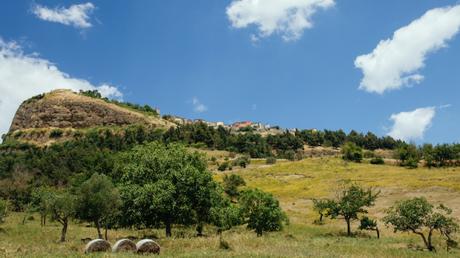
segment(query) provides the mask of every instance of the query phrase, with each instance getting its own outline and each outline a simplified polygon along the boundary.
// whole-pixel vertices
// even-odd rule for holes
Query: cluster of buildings
[[[176,116],[168,116],[164,118],[170,121],[179,125],[185,125],[189,124],[202,123],[207,125],[216,129],[220,127],[237,132],[243,131],[248,129],[254,131],[261,133],[280,133],[284,131],[278,126],[272,126],[258,122],[246,121],[241,121],[235,122],[231,124],[226,124],[223,122],[211,122],[201,119],[188,119]]]

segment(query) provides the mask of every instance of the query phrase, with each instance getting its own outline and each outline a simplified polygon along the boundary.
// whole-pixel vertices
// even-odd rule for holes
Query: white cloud
[[[75,91],[84,90],[97,89],[106,97],[112,97],[121,98],[123,94],[114,87],[107,84],[96,86],[85,80],[74,78],[58,69],[54,64],[47,60],[39,57],[35,54],[31,55],[24,54],[20,46],[14,42],[5,42],[0,37],[0,134],[6,133],[9,129],[10,124],[19,105],[25,100],[33,96],[56,89],[70,89]]]
[[[233,0],[231,4],[227,7],[227,15],[231,23],[234,28],[245,28],[251,25],[257,26],[259,31],[258,35],[251,35],[251,42],[257,42],[259,38],[270,36],[274,33],[280,34],[285,41],[297,40],[301,37],[304,30],[313,27],[312,16],[320,9],[327,9],[332,7],[336,4],[334,0]]]
[[[39,5],[35,5],[32,10],[32,11],[38,18],[46,21],[55,22],[76,27],[82,29],[92,27],[89,16],[95,8],[95,7],[92,3],[88,2],[88,3],[72,5],[68,8],[60,7],[56,7],[53,9],[43,6]]]
[[[201,101],[197,98],[195,97],[192,99],[193,111],[197,113],[202,113],[207,111],[208,110],[207,106],[206,106],[200,102]]]
[[[399,139],[407,141],[422,139],[427,129],[431,126],[433,118],[435,117],[436,111],[436,107],[428,107],[424,108],[420,108],[413,111],[407,112],[403,112],[396,114],[391,115],[390,120],[394,123],[388,135],[396,139]]]
[[[419,70],[425,66],[425,61],[427,55],[447,46],[447,42],[451,39],[459,32],[460,26],[460,5],[450,7],[431,9],[421,17],[408,25],[397,30],[391,39],[383,40],[377,46],[372,53],[357,57],[355,61],[355,66],[363,71],[364,77],[361,82],[360,89],[381,94],[388,90],[392,90],[420,83],[424,79],[423,75],[419,74]]]

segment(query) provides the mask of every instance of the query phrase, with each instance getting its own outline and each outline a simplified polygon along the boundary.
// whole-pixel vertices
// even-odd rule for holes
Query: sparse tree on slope
[[[432,237],[434,232],[437,231],[446,238],[448,244],[453,242],[452,235],[460,229],[457,221],[449,215],[453,212],[443,205],[441,205],[435,209],[433,205],[428,202],[425,198],[420,197],[398,202],[387,211],[387,215],[383,219],[386,224],[394,226],[394,231],[409,232],[419,235],[422,239],[426,247],[430,251],[434,251],[436,250],[432,242]]]

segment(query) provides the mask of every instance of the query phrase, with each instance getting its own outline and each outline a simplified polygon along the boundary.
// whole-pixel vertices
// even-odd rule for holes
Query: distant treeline
[[[352,130],[348,135],[342,130],[333,131],[331,130],[303,130],[292,133],[287,131],[281,134],[264,137],[257,133],[249,132],[236,134],[223,127],[214,128],[210,127],[203,123],[194,123],[176,128],[172,128],[164,134],[164,138],[166,142],[177,141],[191,145],[196,144],[203,144],[208,148],[231,151],[235,152],[248,154],[253,158],[262,158],[275,155],[276,157],[288,158],[300,150],[306,145],[315,147],[320,146],[337,148],[348,142],[352,142],[362,148],[370,150],[383,149],[395,149],[404,143],[389,136],[379,137],[370,132],[366,134],[358,133]]]

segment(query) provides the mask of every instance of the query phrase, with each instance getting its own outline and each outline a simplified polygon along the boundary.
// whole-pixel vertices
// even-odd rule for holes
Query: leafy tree
[[[378,238],[380,238],[380,233],[379,229],[377,225],[377,221],[375,220],[373,220],[366,216],[365,216],[360,220],[360,224],[359,229],[362,230],[367,230],[376,231],[377,237]]]
[[[420,159],[419,154],[415,145],[403,144],[397,149],[396,154],[397,157],[400,161],[401,166],[407,167],[410,168],[417,168]]]
[[[123,201],[122,212],[124,216],[123,226],[148,227],[158,227],[164,224],[167,237],[171,236],[172,224],[190,225],[197,224],[197,231],[201,231],[203,223],[209,221],[212,204],[212,197],[215,193],[218,184],[213,180],[212,175],[207,169],[207,163],[203,156],[197,152],[190,153],[183,145],[175,144],[164,145],[158,142],[154,142],[145,145],[137,146],[121,156],[115,171],[116,179],[121,186],[120,190]]]
[[[0,224],[4,223],[6,216],[7,218],[8,212],[8,202],[6,200],[0,199]]]
[[[363,157],[363,153],[362,148],[361,148],[354,143],[350,142],[347,142],[342,148],[343,159],[349,161],[358,162],[358,163],[362,161]]]
[[[76,213],[76,197],[68,192],[51,192],[47,193],[41,192],[46,195],[42,199],[45,203],[42,207],[46,207],[47,211],[51,216],[52,219],[58,221],[62,226],[60,242],[66,242],[66,237],[68,226],[69,221]]]
[[[262,236],[263,232],[268,231],[280,231],[283,226],[283,222],[287,222],[287,217],[280,207],[278,201],[270,194],[257,189],[251,189],[242,192],[239,199],[239,202],[241,210],[241,216],[249,229],[254,229],[258,236]]]
[[[366,207],[374,206],[376,198],[378,197],[379,192],[375,193],[370,189],[364,189],[357,185],[351,185],[351,186],[337,193],[337,200],[331,200],[329,205],[330,209],[327,215],[334,219],[340,216],[344,219],[347,225],[347,235],[351,237],[351,222],[358,219],[358,215],[362,213],[367,213]]]
[[[319,215],[320,216],[318,222],[321,223],[323,222],[323,217],[328,215],[333,204],[331,201],[332,200],[322,199],[313,199],[313,208]]]
[[[231,176],[225,175],[223,179],[224,191],[231,199],[236,198],[239,196],[239,192],[238,188],[246,185],[246,183],[242,177],[238,175],[234,174],[229,175]]]
[[[212,201],[212,206],[210,210],[210,222],[217,227],[217,232],[220,236],[223,231],[231,229],[234,226],[241,224],[240,213],[240,209],[236,205],[232,204],[230,200],[222,195],[217,191],[215,195],[213,196]]]
[[[95,173],[86,181],[82,184],[78,190],[77,213],[78,218],[89,222],[93,222],[97,228],[98,238],[103,238],[101,231],[101,225],[106,217],[113,213],[117,212],[121,204],[121,200],[118,191],[114,186],[110,178],[104,175]]]
[[[435,251],[432,241],[433,232],[438,231],[443,236],[447,238],[448,244],[452,239],[452,234],[458,231],[459,226],[456,220],[450,216],[453,211],[443,205],[436,208],[423,197],[417,197],[415,198],[398,202],[393,206],[387,210],[387,214],[383,219],[386,224],[394,226],[394,231],[409,232],[419,235],[422,239],[426,247],[430,251]],[[427,234],[423,232],[429,232]]]

